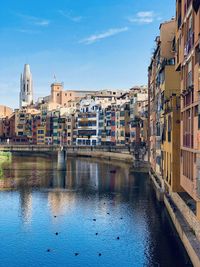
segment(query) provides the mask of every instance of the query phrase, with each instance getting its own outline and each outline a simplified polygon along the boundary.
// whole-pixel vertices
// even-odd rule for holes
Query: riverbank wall
[[[192,210],[188,207],[184,201],[179,195],[178,193],[166,193],[162,188],[159,177],[155,177],[157,176],[151,172],[148,173],[152,182],[153,187],[155,191],[157,200],[164,202],[165,206],[179,236],[179,237],[183,244],[187,252],[194,267],[200,267],[200,224]]]
[[[69,147],[67,150],[67,155],[69,156],[97,158],[115,161],[115,160],[120,161],[122,161],[130,164],[133,166],[130,168],[130,172],[137,172],[148,173],[149,171],[149,164],[147,160],[147,155],[145,155],[144,160],[139,160],[139,161],[134,158],[134,153],[128,149],[127,148],[119,147],[101,147],[103,148],[95,147]]]
[[[133,161],[133,157],[131,154],[127,153],[110,152],[106,151],[99,151],[83,150],[79,150],[75,151],[71,150],[68,150],[67,153],[67,155],[71,156],[82,157],[102,158],[104,159],[111,160],[117,160],[124,161],[130,163],[134,162]]]

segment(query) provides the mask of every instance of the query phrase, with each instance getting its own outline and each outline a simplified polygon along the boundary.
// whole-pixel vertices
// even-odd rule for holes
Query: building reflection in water
[[[100,195],[108,193],[115,193],[115,202],[121,201],[121,194],[117,195],[117,193],[125,192],[126,196],[129,192],[129,169],[127,164],[111,163],[107,161],[89,159],[85,158],[76,159],[72,158],[68,158],[67,163],[67,171],[57,171],[56,166],[56,159],[49,157],[41,158],[43,157],[27,157],[13,156],[12,163],[4,164],[3,168],[4,172],[4,179],[1,180],[0,187],[6,189],[17,189],[20,194],[21,212],[24,222],[30,222],[32,206],[32,190],[44,190],[48,192],[48,201],[53,214],[63,213],[64,205],[67,210],[68,203],[74,204],[75,199],[75,195],[69,193],[71,192],[78,191],[89,194],[97,193]],[[121,168],[125,165],[127,168]]]
[[[32,195],[31,191],[26,189],[27,188],[21,188],[19,192],[20,198],[20,207],[21,207],[19,212],[21,213],[21,217],[24,223],[27,224],[31,222],[32,212]]]

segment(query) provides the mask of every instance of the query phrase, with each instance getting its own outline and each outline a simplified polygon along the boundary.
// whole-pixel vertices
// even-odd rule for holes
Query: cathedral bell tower
[[[20,87],[20,108],[29,106],[29,105],[33,104],[33,88],[32,75],[30,70],[30,66],[27,64],[25,64],[24,68],[24,72],[25,73],[21,74]]]

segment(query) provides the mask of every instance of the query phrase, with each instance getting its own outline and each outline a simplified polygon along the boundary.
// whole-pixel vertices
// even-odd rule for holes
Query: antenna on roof
[[[54,73],[54,81],[56,84],[57,80],[56,75]]]

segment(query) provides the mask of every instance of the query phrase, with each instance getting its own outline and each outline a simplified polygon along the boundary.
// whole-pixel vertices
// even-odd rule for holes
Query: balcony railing
[[[96,113],[82,113],[78,115],[78,118],[80,119],[84,118],[82,119],[92,118],[96,118]]]

